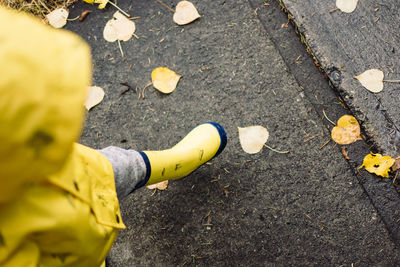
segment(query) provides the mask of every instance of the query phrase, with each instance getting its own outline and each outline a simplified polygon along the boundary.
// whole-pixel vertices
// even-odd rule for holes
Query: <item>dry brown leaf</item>
[[[260,152],[264,145],[267,141],[269,137],[269,133],[267,129],[262,126],[253,126],[243,127],[245,128],[238,127],[240,144],[242,148],[246,153],[253,154]]]
[[[62,28],[67,22],[67,20],[69,13],[66,9],[62,8],[60,8],[53,10],[53,11],[46,15],[46,17],[48,20],[49,24],[55,28]]]
[[[342,146],[342,154],[347,160],[351,160],[352,159],[348,156],[348,152],[346,147],[344,146]]]
[[[153,86],[158,90],[163,93],[168,94],[174,91],[178,83],[181,76],[173,71],[165,67],[158,67],[152,71],[151,77]]]
[[[93,11],[91,10],[87,10],[83,11],[79,17],[79,21],[80,21],[82,22],[88,15],[89,14]]]
[[[173,17],[173,21],[179,25],[184,25],[188,24],[201,17],[198,12],[196,8],[191,2],[187,1],[180,1],[176,7],[176,10]]]
[[[168,184],[168,180],[167,180],[154,184],[147,186],[148,189],[152,189],[165,190],[167,188]]]
[[[392,171],[396,171],[400,169],[400,157],[396,157],[398,158],[395,158],[395,161],[391,168],[392,168]]]
[[[357,76],[353,77],[357,79],[358,79],[361,84],[368,90],[374,93],[377,93],[383,90],[383,84],[384,74],[381,70],[377,69],[370,69]]]
[[[332,129],[331,136],[334,141],[339,144],[346,145],[362,139],[360,133],[360,127],[358,121],[352,116],[348,115],[344,115],[338,120],[337,125]]]
[[[118,40],[122,41],[126,41],[130,39],[133,35],[135,31],[135,24],[134,22],[130,20],[118,11],[116,11],[113,16],[113,18],[109,20],[106,24],[103,32],[103,36],[106,41],[110,42],[114,42]]]
[[[358,0],[336,0],[336,7],[339,9],[343,12],[347,13],[351,13],[355,10],[357,6]]]
[[[103,99],[105,94],[103,89],[99,87],[95,86],[90,86],[88,89],[88,96],[84,104],[86,108],[88,111],[93,107],[100,103]]]

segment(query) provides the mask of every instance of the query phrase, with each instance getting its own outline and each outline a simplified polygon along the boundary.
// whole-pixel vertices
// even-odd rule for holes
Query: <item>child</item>
[[[73,142],[79,137],[84,115],[83,103],[85,99],[87,87],[90,83],[91,67],[89,47],[78,37],[69,32],[53,29],[26,15],[0,7],[0,58],[0,237],[0,266],[85,266],[102,266],[119,229],[125,228],[121,218],[118,201],[139,187],[170,179],[178,179],[187,175],[222,151],[227,143],[224,129],[216,123],[206,123],[198,126],[173,148],[162,151],[138,151],[109,147],[98,151]]]

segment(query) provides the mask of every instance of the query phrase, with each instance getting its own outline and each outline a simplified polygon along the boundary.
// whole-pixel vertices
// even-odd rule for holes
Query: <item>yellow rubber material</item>
[[[195,128],[187,135],[180,142],[170,149],[159,151],[144,151],[148,158],[151,166],[151,175],[146,185],[154,184],[165,180],[178,179],[183,178],[214,157],[218,150],[221,144],[221,137],[216,127],[211,124],[207,123],[199,125]]]

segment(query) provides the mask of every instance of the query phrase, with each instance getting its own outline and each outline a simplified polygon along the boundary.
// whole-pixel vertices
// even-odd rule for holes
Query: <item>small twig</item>
[[[175,10],[174,10],[165,4],[160,0],[157,0],[159,3],[170,10],[175,13]]]
[[[124,52],[123,52],[120,40],[118,40],[118,44],[122,57],[124,57]]]
[[[135,16],[137,17],[132,17],[128,19],[130,20],[140,19],[142,17],[139,16]]]
[[[400,80],[383,80],[383,82],[394,83],[400,83]]]
[[[332,124],[336,126],[336,125],[333,121],[328,118],[326,114],[324,109],[322,109],[323,114],[326,119],[327,120]]]
[[[397,169],[396,174],[392,182],[392,183],[396,188],[400,188],[400,186],[397,184],[395,182],[398,176],[399,172]]]
[[[139,39],[141,37],[137,36],[134,32],[132,35],[136,38]]]
[[[274,152],[282,154],[286,154],[290,152],[289,150],[285,151],[280,151],[270,147],[268,145],[264,144],[264,146],[272,151],[274,151]]]
[[[324,147],[329,143],[331,142],[331,139],[329,140],[322,145],[319,149],[320,150]]]
[[[309,137],[305,140],[304,139],[304,143],[306,143],[310,141],[315,138],[314,134],[313,136]]]
[[[115,7],[117,9],[122,13],[129,18],[131,16],[126,12],[124,11],[120,8],[114,3],[112,1],[108,1],[108,3]]]
[[[210,211],[202,218],[204,219],[210,216],[211,215],[211,211]]]
[[[142,99],[145,99],[145,95],[144,92],[145,94],[145,89],[151,85],[152,85],[152,82],[149,83],[143,88],[142,93]]]
[[[50,13],[52,11],[40,0],[37,1]]]
[[[128,82],[121,82],[120,84],[127,87],[125,90],[120,93],[120,96],[124,95],[126,93],[131,90],[133,90],[133,87],[128,84]],[[137,93],[137,88],[136,91]]]
[[[43,13],[41,8],[39,4],[34,0],[31,1],[37,6],[37,7],[41,13],[45,16],[45,14]],[[21,10],[20,8],[19,10]]]

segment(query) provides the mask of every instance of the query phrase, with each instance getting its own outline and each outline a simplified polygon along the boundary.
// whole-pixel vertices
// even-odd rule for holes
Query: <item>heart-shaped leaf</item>
[[[122,41],[126,41],[130,39],[134,33],[135,31],[135,23],[127,18],[122,14],[118,11],[116,12],[115,12],[112,19],[107,22],[104,29],[103,34],[104,39],[109,42],[114,42],[118,40]]]
[[[358,122],[353,116],[349,115],[344,115],[338,120],[337,125],[332,129],[331,134],[332,139],[337,143],[343,145],[350,144],[358,140],[362,139],[360,135],[360,126]]]
[[[336,7],[340,9],[343,12],[347,13],[351,13],[355,10],[357,6],[358,0],[336,0]]]
[[[93,107],[100,103],[103,99],[105,94],[103,89],[99,87],[95,86],[92,86],[88,87],[88,95],[86,100],[84,104],[86,108],[88,111]]]
[[[253,154],[260,152],[264,145],[267,141],[269,137],[269,133],[267,129],[262,126],[249,126],[247,127],[243,127],[245,128],[238,127],[240,144],[242,148],[246,153]]]
[[[180,1],[176,7],[176,10],[173,17],[173,21],[179,25],[183,25],[188,24],[201,17],[198,12],[196,8],[191,2],[187,1]]]
[[[66,9],[62,8],[60,8],[54,10],[48,14],[47,13],[46,17],[48,20],[49,24],[55,28],[62,28],[67,22],[67,20],[69,13]]]
[[[168,94],[174,91],[178,83],[181,76],[173,71],[165,67],[158,67],[152,71],[151,77],[152,79],[152,83],[155,88],[163,93]]]
[[[357,76],[353,77],[357,79],[358,79],[361,84],[368,90],[374,93],[377,93],[383,90],[383,83],[384,75],[382,71],[378,69],[370,69]]]

